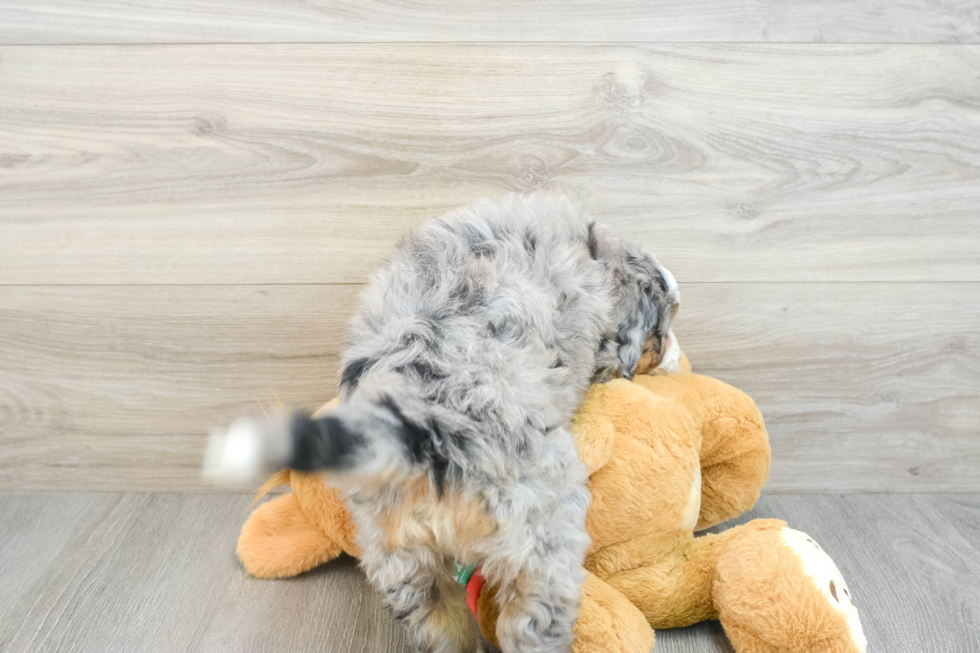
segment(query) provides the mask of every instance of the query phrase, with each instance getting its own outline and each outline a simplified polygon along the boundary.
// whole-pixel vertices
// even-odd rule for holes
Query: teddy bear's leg
[[[830,557],[809,537],[778,522],[771,528],[752,528],[758,522],[772,522],[776,520],[757,520],[736,529],[737,535],[729,540],[719,559],[713,595],[719,618],[736,651],[740,653],[775,653],[779,651],[819,651],[829,653],[865,653],[866,643],[857,611],[846,583]]]
[[[589,572],[583,585],[582,602],[574,630],[573,653],[648,653],[653,650],[655,641],[654,633],[642,612],[619,592]]]
[[[285,494],[263,504],[252,513],[242,528],[237,548],[238,556],[248,572],[258,578],[282,578],[296,575],[337,557],[342,551],[341,545],[318,528],[304,513],[295,494]]]
[[[360,557],[360,550],[356,540],[356,531],[351,514],[344,503],[338,490],[327,485],[322,475],[315,473],[307,473],[291,471],[291,484],[305,515],[325,534],[340,545],[345,553],[356,557]]]
[[[731,542],[745,536],[744,531],[782,528],[786,524],[778,520],[754,520],[751,524],[733,528],[719,534],[710,534],[694,538],[689,531],[677,533],[678,541],[669,544],[669,553],[650,556],[646,565],[609,574],[604,579],[609,585],[623,594],[630,602],[639,607],[654,628],[670,628],[687,626],[706,620],[719,618],[713,595],[719,559],[726,553]]]
[[[643,612],[652,628],[671,628],[688,626],[709,619],[716,619],[717,615],[712,602],[712,587],[717,560],[725,544],[726,534],[705,536],[694,540],[700,546],[690,546],[649,564],[610,574],[604,578],[605,582]]]
[[[382,546],[369,543],[365,547],[362,564],[370,582],[381,592],[384,602],[396,619],[406,626],[409,637],[416,650],[428,653],[470,653],[476,649],[477,643],[475,624],[465,600],[464,590],[454,579],[449,563],[429,550],[422,548],[388,551]]]

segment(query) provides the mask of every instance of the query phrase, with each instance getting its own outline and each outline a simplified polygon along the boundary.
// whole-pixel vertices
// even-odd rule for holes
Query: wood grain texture
[[[202,487],[199,478],[204,435],[219,423],[244,414],[260,415],[273,407],[277,396],[289,406],[314,408],[335,393],[339,346],[359,288],[339,286],[149,287],[41,288],[0,288],[0,461],[0,486],[10,488],[102,490],[117,489],[183,490]]]
[[[18,651],[10,645],[15,634],[31,628],[25,622],[55,589],[52,585],[55,579],[50,569],[64,569],[66,558],[71,556],[77,546],[91,537],[119,501],[119,495],[112,494],[0,493],[0,651]]]
[[[774,454],[769,486],[772,491],[979,491],[980,487],[980,309],[980,286],[971,284],[693,284],[684,291],[677,333],[697,371],[719,378],[749,393],[764,413]]]
[[[815,42],[906,42],[939,43],[976,42],[980,39],[980,12],[971,0],[826,0],[744,0],[736,3],[705,0],[549,0],[530,3],[518,0],[393,2],[378,0],[297,3],[271,0],[172,0],[166,3],[138,0],[121,5],[105,0],[37,0],[27,3],[5,0],[0,3],[0,43],[54,44],[65,43],[130,43],[468,41],[549,42],[558,41]]]
[[[656,251],[681,281],[980,281],[980,46],[698,45],[648,46],[552,45],[390,45],[6,47],[0,53],[0,284],[361,283],[401,235],[424,219],[476,198],[537,189],[566,192],[621,233]]]
[[[382,611],[379,600],[353,565],[339,564],[294,581],[260,582],[248,578],[233,554],[238,531],[247,514],[247,496],[161,494],[157,495],[2,494],[0,500],[0,547],[24,546],[24,540],[43,547],[49,531],[75,530],[56,560],[25,559],[13,570],[23,576],[26,568],[37,578],[31,585],[12,586],[10,600],[0,604],[0,632],[6,651],[54,651],[58,652],[268,650],[289,646],[288,651],[349,651],[352,640],[378,653],[404,650],[400,630]],[[213,639],[230,618],[240,620],[234,632],[222,632],[220,641]],[[24,531],[22,513],[30,513],[39,527]],[[98,519],[79,519],[75,511],[81,506]],[[9,570],[5,569],[0,582],[6,584]],[[247,616],[240,614],[243,606],[251,610]]]
[[[295,579],[263,582],[246,576],[232,553],[239,528],[246,515],[247,497],[222,495],[138,494],[0,493],[0,552],[22,551],[16,558],[3,557],[0,566],[0,646],[9,651],[65,652],[234,650],[244,653],[274,650],[342,652],[408,653],[403,635],[350,558],[341,559]],[[841,569],[856,600],[871,649],[899,653],[961,653],[980,649],[980,635],[975,626],[980,615],[980,554],[976,541],[980,494],[951,495],[798,495],[764,496],[755,509],[735,522],[762,517],[780,518],[817,539]],[[718,623],[710,622],[692,628],[658,632],[657,653],[718,653],[732,651]],[[38,547],[38,556],[26,556],[26,542]],[[962,530],[965,522],[973,529],[969,535]]]
[[[271,407],[276,393],[287,405],[313,408],[334,395],[341,337],[357,300],[359,286],[174,286],[74,287],[0,287],[0,487],[10,489],[139,490],[201,490],[199,475],[205,434],[218,422]],[[677,335],[698,370],[729,382],[753,395],[767,419],[774,452],[770,491],[980,491],[980,312],[978,284],[686,284]]]
[[[198,645],[187,650],[205,653],[218,650],[237,651],[280,651],[322,653],[346,653],[353,650],[367,653],[410,652],[403,630],[387,613],[378,594],[368,586],[354,559],[345,557],[297,578],[277,581],[259,581],[242,573],[236,574]],[[216,546],[228,548],[228,543],[214,542]]]

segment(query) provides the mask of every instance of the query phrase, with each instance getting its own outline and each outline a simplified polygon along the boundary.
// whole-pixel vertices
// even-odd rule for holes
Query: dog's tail
[[[321,471],[335,471],[357,477],[370,477],[378,482],[390,482],[404,476],[421,463],[431,462],[431,456],[419,455],[432,448],[424,446],[425,433],[418,433],[418,426],[406,420],[394,402],[355,402],[341,404],[322,417],[314,418],[302,414],[265,420],[240,419],[234,422],[227,429],[217,430],[212,433],[206,454],[203,475],[207,479],[228,485],[247,485],[266,474],[285,468],[306,472]]]

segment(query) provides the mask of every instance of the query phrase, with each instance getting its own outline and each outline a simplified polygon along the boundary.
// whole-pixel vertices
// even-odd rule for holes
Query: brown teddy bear
[[[647,653],[654,648],[654,629],[685,626],[709,619],[720,620],[736,651],[743,653],[791,652],[864,653],[866,644],[849,590],[833,562],[812,539],[777,520],[756,520],[720,533],[695,537],[693,533],[730,519],[753,507],[769,472],[770,450],[762,417],[749,396],[715,379],[692,374],[685,357],[679,373],[665,376],[643,376],[593,385],[572,424],[580,458],[589,466],[592,501],[586,523],[593,543],[585,562],[587,572],[575,634],[574,653]],[[248,573],[263,579],[296,575],[345,553],[358,556],[354,527],[338,495],[319,475],[284,471],[262,486],[260,496],[278,484],[290,482],[293,492],[260,505],[243,525],[237,552]],[[495,643],[494,587],[485,586],[478,571],[461,576],[484,636]]]

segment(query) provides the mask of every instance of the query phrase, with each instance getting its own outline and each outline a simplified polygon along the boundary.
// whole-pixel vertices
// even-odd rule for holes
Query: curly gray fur
[[[679,298],[674,278],[647,252],[587,220],[569,203],[545,195],[479,202],[423,224],[405,238],[367,286],[344,352],[339,406],[322,420],[295,418],[289,467],[330,470],[329,481],[343,489],[359,532],[365,571],[398,618],[404,621],[418,650],[448,652],[474,650],[475,634],[459,589],[451,582],[450,561],[482,561],[484,576],[496,587],[500,613],[497,634],[505,653],[563,652],[570,646],[582,579],[581,565],[589,543],[584,524],[589,498],[586,475],[567,428],[590,383],[633,374],[644,353],[660,360]],[[452,511],[475,504],[493,526],[476,538],[452,532]],[[398,526],[389,523],[419,479],[426,479],[432,495],[405,513]]]

